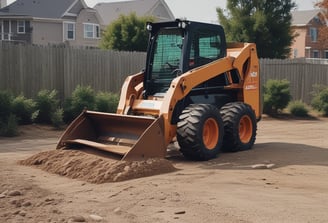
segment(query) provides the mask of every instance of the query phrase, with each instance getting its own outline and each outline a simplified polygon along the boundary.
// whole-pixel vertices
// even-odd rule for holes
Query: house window
[[[310,27],[310,37],[312,42],[317,42],[318,33],[318,29],[314,27]]]
[[[313,58],[319,58],[319,51],[317,50],[313,50]]]
[[[11,24],[11,20],[6,20],[2,21],[2,40],[11,40],[12,36],[12,35],[11,31],[12,32],[11,28],[12,28]]]
[[[84,25],[84,38],[89,38],[96,39],[100,38],[100,30],[99,25],[96,24],[86,23]]]
[[[64,40],[74,40],[75,38],[75,23],[71,22],[64,22]]]
[[[328,59],[328,50],[325,50],[325,58]]]
[[[24,20],[21,20],[17,21],[17,33],[23,34],[24,32],[25,34],[25,21]]]

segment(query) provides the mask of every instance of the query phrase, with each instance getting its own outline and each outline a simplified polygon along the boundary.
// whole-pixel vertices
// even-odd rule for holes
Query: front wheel
[[[224,124],[224,129],[225,133],[223,141],[223,151],[229,152],[233,152],[247,150],[251,149],[256,139],[257,123],[254,111],[252,109],[250,105],[240,102],[232,102],[234,103],[229,103],[223,106],[220,111]]]
[[[180,120],[177,125],[177,139],[183,155],[188,158],[194,160],[208,160],[216,157],[221,149],[222,142],[224,129],[223,128],[223,122],[218,109],[214,106],[209,104],[192,104],[185,108],[179,118]]]

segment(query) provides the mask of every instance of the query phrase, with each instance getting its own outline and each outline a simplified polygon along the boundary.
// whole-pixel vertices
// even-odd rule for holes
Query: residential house
[[[105,2],[99,3],[94,6],[94,9],[97,10],[103,22],[102,26],[107,26],[121,15],[128,15],[135,12],[137,16],[153,16],[158,21],[163,21],[174,20],[175,18],[173,14],[168,6],[164,0],[131,0],[129,1],[109,2]]]
[[[88,8],[84,0],[18,0],[5,7],[0,9],[0,40],[5,41],[14,41],[40,45],[57,44],[65,44],[75,46],[89,46],[94,47],[98,46],[100,39],[100,26],[101,20],[96,10]]]
[[[291,58],[298,58],[302,57],[309,58],[328,58],[328,50],[324,46],[319,40],[319,34],[320,28],[325,27],[326,25],[325,19],[324,15],[320,9],[314,9],[316,10],[296,11],[292,11],[292,26],[294,30],[297,35],[292,46]]]

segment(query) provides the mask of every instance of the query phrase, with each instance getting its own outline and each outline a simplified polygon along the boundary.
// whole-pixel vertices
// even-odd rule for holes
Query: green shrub
[[[52,112],[51,120],[52,124],[55,128],[60,129],[63,125],[64,124],[63,119],[63,114],[64,112],[62,108],[57,108],[55,112],[53,114]]]
[[[19,124],[30,124],[32,121],[32,114],[35,112],[36,104],[32,99],[27,99],[22,95],[20,95],[15,98],[12,103],[12,110],[13,114],[17,117]]]
[[[290,85],[289,81],[285,80],[268,80],[265,86],[264,87],[264,97],[263,112],[267,114],[275,114],[287,107],[287,106],[291,99],[290,89]]]
[[[86,86],[88,87],[78,85],[72,93],[72,97],[71,98],[66,100],[64,108],[65,110],[65,120],[70,121],[78,116],[84,109],[93,110],[95,109],[95,93],[93,89],[89,86]],[[66,119],[69,118],[69,120]]]
[[[299,117],[304,117],[308,116],[308,113],[309,111],[306,105],[306,104],[301,101],[292,101],[291,103],[290,101],[288,108],[289,106],[289,110],[292,115]]]
[[[13,98],[12,94],[8,91],[0,91],[0,121],[6,122],[11,113],[11,105]]]
[[[328,87],[317,87],[314,93],[313,94],[314,96],[311,102],[312,107],[317,110],[324,113],[323,114],[324,116],[328,116]]]
[[[114,113],[116,112],[119,101],[119,97],[118,94],[111,93],[105,92],[100,92],[96,94],[95,108],[96,110],[101,112],[105,112]]]
[[[57,98],[57,91],[55,90],[50,91],[48,90],[41,90],[38,94],[35,100],[36,102],[36,107],[38,111],[38,113],[35,121],[39,123],[44,123],[51,124],[51,117],[54,112],[55,112],[59,105],[59,101]]]
[[[3,136],[10,137],[17,136],[18,134],[18,124],[16,116],[12,114],[10,114],[6,121],[4,120],[0,121],[0,135]]]
[[[70,123],[74,118],[72,104],[72,98],[70,97],[68,98],[66,98],[63,105],[63,111],[64,109],[63,115],[63,119],[65,123]]]

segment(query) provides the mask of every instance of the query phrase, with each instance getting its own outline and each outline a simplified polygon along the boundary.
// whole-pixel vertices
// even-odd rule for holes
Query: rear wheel
[[[223,119],[224,125],[224,132],[223,146],[222,150],[228,152],[233,152],[251,149],[256,139],[257,123],[254,111],[252,110],[251,106],[241,102],[234,102],[226,104],[222,107],[220,112]]]
[[[179,118],[180,120],[177,125],[177,138],[179,145],[181,149],[180,150],[184,156],[190,159],[197,160],[208,160],[216,157],[221,149],[222,142],[224,129],[223,128],[223,122],[218,109],[215,106],[207,104],[192,104],[185,108]]]

